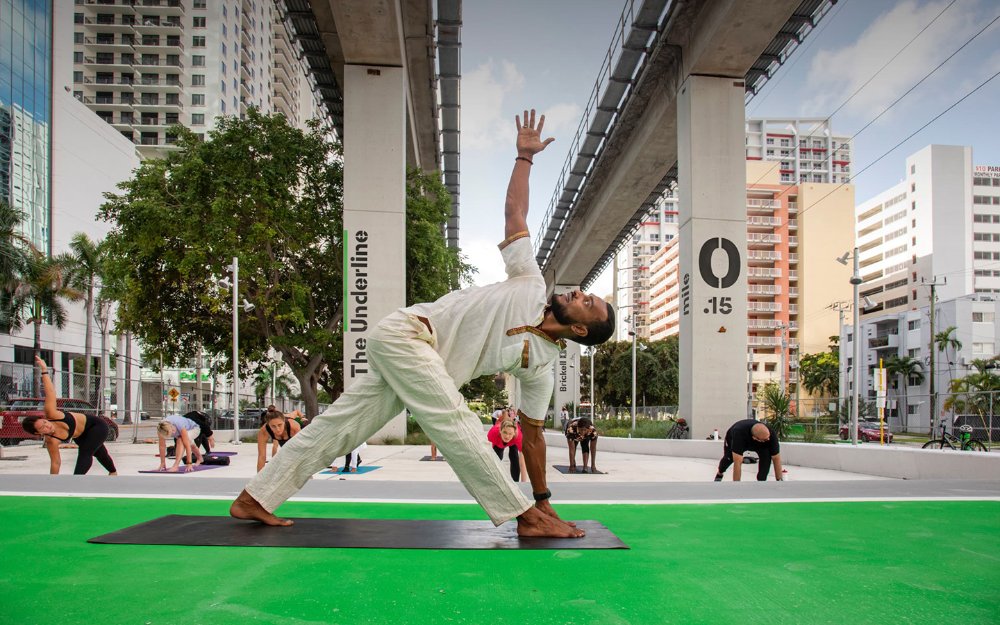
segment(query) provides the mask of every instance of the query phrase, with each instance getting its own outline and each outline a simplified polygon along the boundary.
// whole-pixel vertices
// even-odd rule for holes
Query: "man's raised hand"
[[[535,109],[530,109],[530,115],[528,109],[523,112],[523,124],[521,116],[515,116],[516,125],[518,132],[516,145],[518,156],[529,157],[545,149],[549,143],[553,142],[554,138],[541,139],[541,132],[544,125],[545,115],[540,115],[536,128],[536,114]]]

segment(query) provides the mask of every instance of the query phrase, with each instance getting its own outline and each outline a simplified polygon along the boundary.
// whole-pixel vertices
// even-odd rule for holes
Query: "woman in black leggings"
[[[104,444],[109,434],[109,428],[103,420],[96,416],[70,412],[63,412],[57,409],[56,393],[45,363],[36,356],[36,363],[41,370],[44,393],[44,417],[32,416],[25,418],[21,427],[30,434],[44,436],[44,444],[50,456],[50,474],[58,474],[61,466],[61,457],[58,444],[73,439],[79,448],[74,474],[79,475],[86,474],[91,467],[95,458],[112,475],[117,475],[116,467]]]

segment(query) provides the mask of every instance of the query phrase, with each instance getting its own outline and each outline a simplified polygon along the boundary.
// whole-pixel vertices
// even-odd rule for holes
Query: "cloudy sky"
[[[747,107],[748,117],[831,116],[835,132],[856,136],[853,167],[859,202],[904,178],[904,157],[930,143],[972,145],[974,163],[1000,165],[1000,77],[994,79],[910,139],[905,139],[1000,70],[1000,4],[995,0],[841,0],[773,79]],[[555,190],[556,182],[624,6],[623,0],[465,0],[463,4],[462,55],[462,196],[461,247],[478,270],[478,285],[503,279],[502,263],[494,245],[503,238],[503,199],[513,161],[514,115],[531,106],[546,114],[545,134],[556,138],[533,166],[529,225],[535,235]],[[610,291],[610,271],[592,289],[602,295]],[[956,53],[962,45],[993,21],[989,27]],[[920,82],[910,94],[892,103]]]

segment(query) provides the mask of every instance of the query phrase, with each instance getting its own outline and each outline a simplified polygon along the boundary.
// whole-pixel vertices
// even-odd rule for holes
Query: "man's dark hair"
[[[593,322],[587,326],[588,330],[587,336],[577,337],[573,339],[577,343],[588,346],[594,346],[602,344],[611,338],[615,329],[615,315],[614,308],[606,301],[607,316],[606,320]]]

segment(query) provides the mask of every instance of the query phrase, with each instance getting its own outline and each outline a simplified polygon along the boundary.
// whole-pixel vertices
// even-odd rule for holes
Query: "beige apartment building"
[[[749,160],[747,164],[747,259],[744,265],[748,273],[748,339],[751,392],[756,392],[758,385],[784,378],[791,386],[797,384],[797,354],[822,352],[828,348],[830,336],[839,335],[839,314],[831,307],[835,302],[852,302],[851,271],[835,260],[852,247],[854,238],[854,185],[805,182],[797,185],[781,184],[779,163]],[[679,332],[678,238],[667,242],[650,260],[649,297],[650,340],[660,340]]]

